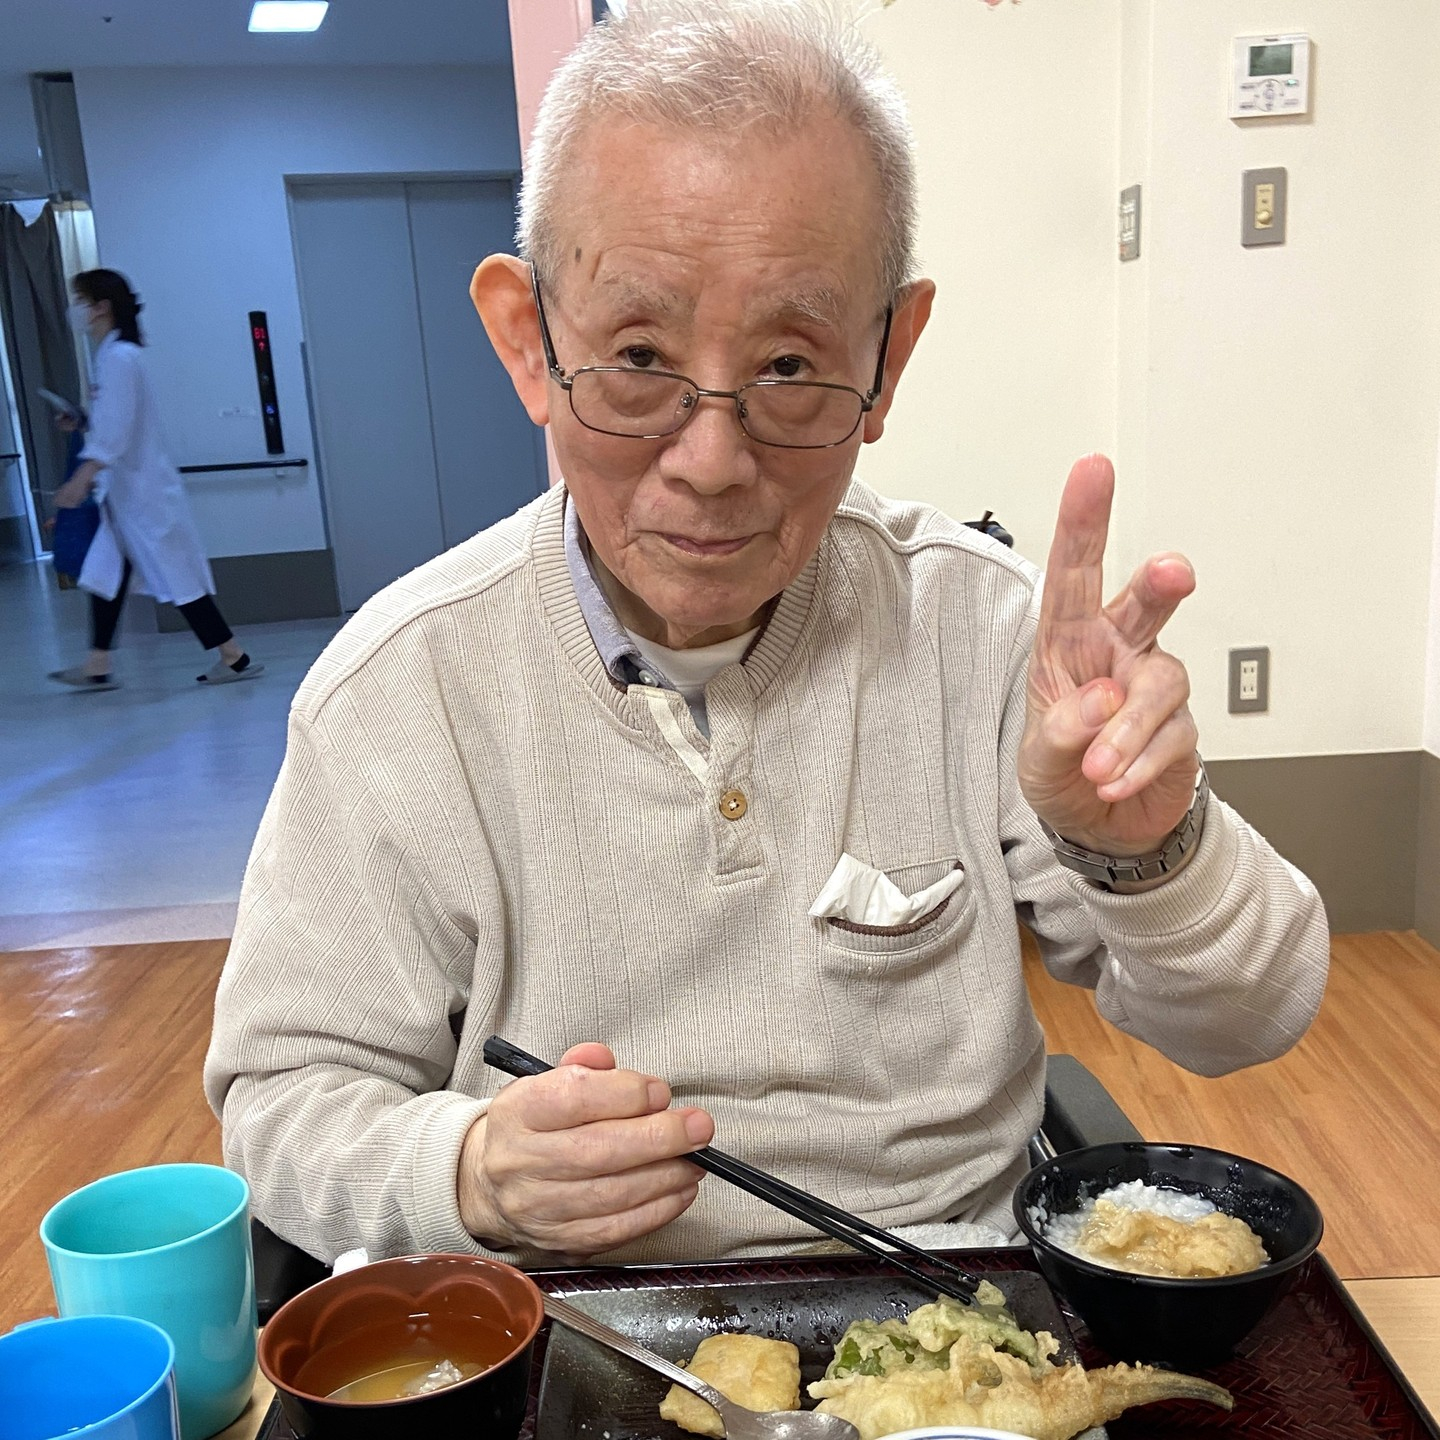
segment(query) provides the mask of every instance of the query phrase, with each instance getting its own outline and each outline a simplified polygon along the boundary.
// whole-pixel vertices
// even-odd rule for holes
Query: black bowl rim
[[[1255,1284],[1268,1277],[1283,1276],[1308,1260],[1318,1248],[1324,1233],[1324,1217],[1314,1199],[1305,1188],[1286,1174],[1249,1157],[1207,1146],[1178,1142],[1121,1141],[1089,1146],[1059,1154],[1032,1168],[1017,1184],[1012,1195],[1012,1213],[1031,1246],[1094,1277],[1144,1283],[1162,1290],[1223,1290]],[[1153,1276],[1101,1264],[1080,1256],[1052,1242],[1035,1229],[1022,1198],[1041,1172],[1062,1170],[1066,1162],[1082,1156],[1101,1158],[1113,1153],[1117,1158],[1139,1152],[1174,1154],[1178,1152],[1208,1156],[1242,1164],[1289,1187],[1313,1216],[1312,1230],[1305,1243],[1284,1260],[1272,1260],[1260,1268],[1234,1275],[1210,1277],[1177,1277]]]
[[[281,1381],[269,1368],[258,1345],[257,1362],[260,1370],[281,1396],[287,1395],[308,1405],[327,1407],[337,1410],[385,1410],[431,1400],[438,1394],[453,1394],[494,1376],[499,1371],[527,1355],[545,1321],[544,1294],[526,1272],[505,1262],[462,1252],[425,1252],[401,1256],[386,1257],[345,1272],[339,1277],[331,1275],[295,1295],[275,1312],[277,1316],[284,1308],[333,1280],[364,1270],[386,1269],[439,1259],[449,1259],[479,1263],[482,1268],[496,1268],[514,1271],[525,1279],[540,1297],[539,1315],[534,1325],[509,1355],[476,1374],[429,1394],[398,1397],[390,1400],[362,1401],[337,1400],[327,1396],[318,1396]]]

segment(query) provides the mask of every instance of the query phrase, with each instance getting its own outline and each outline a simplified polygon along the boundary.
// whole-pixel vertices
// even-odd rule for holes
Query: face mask
[[[77,302],[71,304],[66,311],[70,327],[77,333],[87,333],[92,306],[85,303]]]

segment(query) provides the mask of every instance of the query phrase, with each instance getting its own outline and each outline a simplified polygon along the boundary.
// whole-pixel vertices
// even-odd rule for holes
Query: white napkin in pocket
[[[881,927],[895,927],[912,923],[930,912],[956,892],[965,879],[963,870],[957,867],[933,884],[911,896],[905,895],[883,872],[844,853],[809,909],[809,915],[816,918],[838,918],[853,923]]]

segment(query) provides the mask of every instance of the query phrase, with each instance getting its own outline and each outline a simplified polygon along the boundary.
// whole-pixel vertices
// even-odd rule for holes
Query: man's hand
[[[460,1160],[458,1190],[461,1217],[469,1233],[500,1247],[530,1246],[581,1258],[615,1248],[671,1222],[694,1202],[702,1172],[681,1157],[709,1142],[715,1130],[711,1117],[699,1108],[670,1109],[670,1088],[660,1079],[617,1068],[613,1054],[602,1045],[590,1043],[570,1047],[555,1070],[507,1084],[466,1136]]]
[[[1114,485],[1114,470],[1106,457],[1094,454],[1076,463],[1067,479],[1045,577],[1040,618],[1029,671],[1026,723],[1017,768],[1022,792],[1034,811],[1064,838],[1091,849],[1120,856],[1145,854],[1159,847],[1191,806],[1197,772],[1196,728],[1188,710],[1189,680],[1182,664],[1155,644],[1160,630],[1196,582],[1186,558],[1171,552],[1150,557],[1109,605],[1102,605],[1102,564]]]

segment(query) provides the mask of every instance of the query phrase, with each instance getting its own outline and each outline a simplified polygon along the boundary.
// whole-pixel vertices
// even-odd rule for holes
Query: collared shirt
[[[644,641],[619,620],[597,580],[587,552],[587,543],[575,507],[567,495],[565,500],[564,539],[566,562],[585,623],[608,675],[622,688],[634,684],[682,693],[700,734],[709,737],[709,724],[703,686],[725,666],[741,661],[762,626],[736,638],[676,655],[669,672],[660,667],[666,647]]]
[[[583,618],[606,670],[612,680],[622,687],[638,684],[673,690],[678,688],[642,655],[632,636],[619,621],[596,579],[586,552],[586,543],[575,506],[566,495],[565,499],[564,540],[566,561]]]

